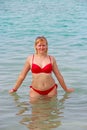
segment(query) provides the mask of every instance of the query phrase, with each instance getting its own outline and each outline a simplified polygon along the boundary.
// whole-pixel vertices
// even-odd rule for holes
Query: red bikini
[[[42,68],[36,64],[33,63],[34,59],[34,55],[33,54],[32,63],[32,70],[31,68],[32,73],[38,74],[39,73],[51,73],[52,71],[52,67],[50,55],[49,57],[50,63],[45,66]],[[57,84],[55,84],[49,89],[44,91],[38,90],[34,88],[31,86],[29,87],[31,88],[36,92],[40,94],[41,95],[46,95],[50,92],[56,87],[57,89]]]
[[[34,88],[31,86],[29,87],[31,88],[36,92],[40,94],[41,95],[46,95],[50,92],[56,87],[57,89],[57,84],[55,84],[49,89],[44,91],[38,90]]]
[[[31,68],[32,73],[37,73],[35,74],[40,73],[51,73],[52,72],[52,68],[51,59],[49,55],[50,63],[45,66],[42,68],[36,64],[33,63],[34,59],[34,55],[33,54],[32,65],[32,70]]]

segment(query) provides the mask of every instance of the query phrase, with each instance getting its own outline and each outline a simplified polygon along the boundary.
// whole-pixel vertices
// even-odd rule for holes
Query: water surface
[[[33,129],[38,130],[82,130],[87,130],[87,70],[87,0],[53,0],[55,1],[45,0],[46,1],[41,0],[37,1],[38,0],[18,0],[20,1],[14,0],[1,0],[0,3],[0,107],[0,130],[29,130]],[[63,76],[68,87],[72,87],[75,88],[75,92],[70,94],[66,94],[61,87],[58,82],[54,76],[55,81],[59,84],[57,97],[50,99],[39,100],[37,103],[33,104],[30,103],[29,92],[29,87],[31,83],[31,71],[27,76],[21,87],[16,94],[9,95],[8,91],[12,88],[23,66],[28,55],[34,53],[34,49],[33,49],[35,37],[44,35],[48,39],[49,47],[49,54],[55,56],[60,70]]]

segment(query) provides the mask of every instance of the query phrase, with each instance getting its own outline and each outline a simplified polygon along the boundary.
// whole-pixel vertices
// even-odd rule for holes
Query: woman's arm
[[[15,85],[14,86],[9,92],[10,93],[16,92],[21,85],[26,76],[30,69],[29,57],[28,59],[27,57],[27,59],[23,68],[23,69],[20,74],[17,80]]]
[[[53,58],[53,71],[55,75],[61,86],[66,92],[73,92],[75,90],[72,88],[68,88],[65,83],[64,79],[59,70],[56,62],[55,58]]]

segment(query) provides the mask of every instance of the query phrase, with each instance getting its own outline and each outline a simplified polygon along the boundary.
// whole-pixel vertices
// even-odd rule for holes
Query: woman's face
[[[47,41],[40,41],[36,44],[35,48],[37,53],[38,53],[42,54],[47,53],[48,47],[47,43],[45,42]]]

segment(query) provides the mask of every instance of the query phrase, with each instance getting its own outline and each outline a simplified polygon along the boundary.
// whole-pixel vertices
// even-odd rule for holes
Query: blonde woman
[[[53,72],[61,86],[64,90],[64,91],[68,92],[72,92],[75,90],[72,88],[68,88],[65,83],[63,77],[60,72],[58,68],[58,66],[54,57],[49,55],[48,55],[47,51],[48,53],[48,43],[46,38],[42,36],[41,37],[37,37],[35,41],[35,52],[36,50],[35,54],[30,55],[26,60],[26,62],[22,71],[19,76],[17,81],[13,88],[9,91],[11,93],[16,92],[21,85],[26,76],[31,69],[32,75],[32,80],[30,88],[30,97],[33,98],[38,98],[42,96],[52,97],[56,95],[57,93],[57,89],[58,85],[55,82],[52,76],[52,72]]]

